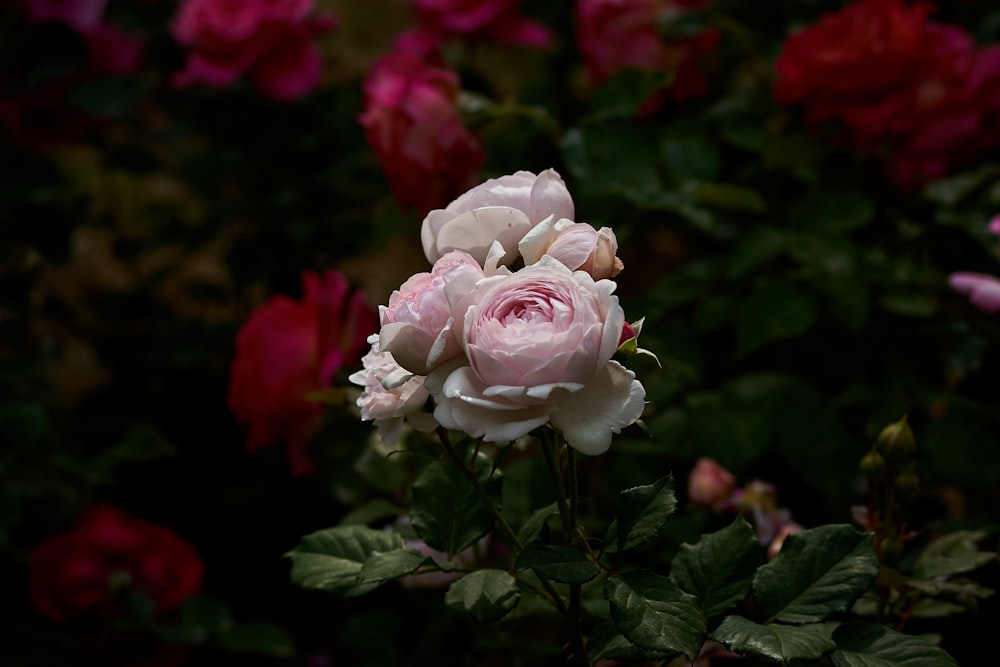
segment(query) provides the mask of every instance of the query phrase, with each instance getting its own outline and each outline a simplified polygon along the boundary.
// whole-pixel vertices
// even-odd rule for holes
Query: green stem
[[[441,443],[449,457],[463,473],[473,487],[490,509],[501,532],[509,543],[516,555],[523,551],[524,546],[489,494],[480,482],[473,463],[471,469],[462,459],[451,443],[447,430],[439,426],[437,432]],[[538,573],[539,580],[549,596],[550,600],[560,612],[566,612],[567,608],[558,592],[547,578]]]
[[[555,491],[564,533],[569,542],[578,548],[587,543],[577,525],[578,488],[575,452],[572,448],[566,447],[567,453],[566,482],[558,465],[558,457],[564,444],[560,436],[552,431],[545,431],[542,437],[542,448]],[[569,605],[567,611],[567,619],[569,627],[572,656],[574,663],[583,667],[590,667],[583,638],[581,623],[582,584],[570,584],[569,589]]]

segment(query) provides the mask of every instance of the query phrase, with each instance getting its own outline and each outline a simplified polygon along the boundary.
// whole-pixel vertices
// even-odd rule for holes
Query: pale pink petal
[[[609,449],[613,434],[633,423],[641,416],[645,402],[645,392],[641,383],[635,379],[635,373],[614,361],[609,361],[604,369],[596,375],[582,390],[569,394],[561,400],[551,418],[552,424],[561,431],[568,444],[584,454],[595,455],[603,453]]]

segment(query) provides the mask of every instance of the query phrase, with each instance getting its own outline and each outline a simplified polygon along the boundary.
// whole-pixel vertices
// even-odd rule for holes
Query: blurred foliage
[[[242,83],[226,90],[174,89],[167,82],[183,57],[167,30],[175,4],[109,2],[108,18],[149,40],[138,75],[89,79],[72,88],[61,102],[97,122],[84,135],[43,151],[0,135],[0,584],[7,627],[4,665],[79,664],[74,642],[89,629],[56,627],[32,610],[23,592],[28,552],[95,500],[108,500],[171,527],[196,546],[206,563],[205,594],[189,600],[172,620],[153,622],[137,609],[132,632],[185,648],[188,665],[436,664],[442,655],[466,655],[466,664],[551,664],[546,642],[555,630],[520,608],[500,625],[471,629],[459,595],[385,585],[364,598],[341,600],[289,586],[289,553],[303,535],[334,525],[382,525],[420,504],[439,451],[414,437],[404,453],[381,448],[350,406],[333,408],[312,449],[320,470],[313,479],[290,478],[280,447],[246,455],[243,430],[225,409],[227,371],[237,330],[251,309],[272,293],[298,294],[300,270],[336,267],[364,288],[373,307],[414,271],[424,270],[417,213],[398,209],[358,126],[363,73],[412,18],[404,2],[322,2],[339,13],[342,26],[322,39],[327,85],[291,105],[263,100]],[[947,287],[947,274],[960,269],[1000,274],[1000,253],[985,225],[1000,211],[1000,157],[995,152],[916,193],[900,193],[867,159],[831,148],[770,96],[773,59],[787,33],[844,3],[825,0],[762,3],[720,0],[699,20],[725,34],[710,68],[711,95],[635,116],[667,76],[626,70],[595,89],[587,83],[573,39],[572,1],[522,4],[558,34],[555,46],[541,52],[494,44],[455,45],[446,54],[463,80],[462,111],[487,148],[482,177],[554,167],[566,178],[581,221],[615,227],[625,267],[617,289],[629,316],[645,318],[641,344],[660,358],[635,364],[648,393],[644,429],[631,428],[598,460],[580,460],[585,525],[622,490],[674,474],[679,513],[640,555],[649,568],[683,560],[682,545],[730,524],[724,517],[688,506],[683,491],[694,460],[710,455],[743,480],[765,479],[804,527],[847,523],[866,491],[857,465],[884,425],[906,415],[917,437],[914,463],[921,479],[909,515],[920,535],[900,560],[911,580],[892,595],[927,593],[906,631],[936,633],[960,663],[976,655],[999,615],[986,590],[997,586],[996,545],[1000,459],[1000,319],[976,310]],[[2,98],[27,74],[40,81],[80,60],[79,41],[56,25],[26,25],[9,2],[0,9]],[[515,527],[544,533],[549,515],[531,517],[554,498],[528,455],[514,448],[502,456],[504,511]],[[940,3],[940,19],[959,24],[984,43],[1000,42],[1000,12],[986,0]],[[892,652],[895,638],[844,625],[845,642]],[[457,552],[483,534],[482,509],[471,505],[462,539],[434,545]],[[486,570],[494,579],[479,583],[508,601],[514,592],[501,571]],[[539,656],[514,655],[511,637],[539,637]],[[615,580],[614,601],[629,586],[665,587],[674,583]],[[348,387],[344,368],[334,384]]]

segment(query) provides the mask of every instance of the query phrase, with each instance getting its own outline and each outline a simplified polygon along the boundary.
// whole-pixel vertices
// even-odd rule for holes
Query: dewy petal
[[[613,433],[619,433],[622,428],[631,424],[639,418],[644,408],[645,391],[641,383],[635,379],[635,374],[615,361],[610,361],[582,390],[570,394],[561,400],[551,418],[552,424],[561,431],[568,444],[584,454],[595,455],[603,453],[609,449]]]

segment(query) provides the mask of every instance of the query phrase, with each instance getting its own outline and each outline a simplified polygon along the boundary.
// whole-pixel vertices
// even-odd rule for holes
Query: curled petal
[[[635,374],[615,361],[609,361],[604,369],[597,374],[583,389],[569,394],[561,400],[551,418],[552,424],[561,431],[568,444],[584,454],[595,455],[603,453],[609,449],[613,434],[633,423],[640,417],[644,407],[645,392],[641,383],[635,379]]]

